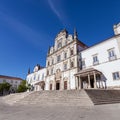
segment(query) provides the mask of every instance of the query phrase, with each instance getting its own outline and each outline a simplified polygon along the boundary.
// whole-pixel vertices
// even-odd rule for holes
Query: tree
[[[32,84],[27,84],[27,88],[30,92],[32,86],[30,85]]]
[[[5,82],[4,83],[0,83],[0,93],[3,95],[9,92],[10,90],[11,85],[9,83]]]
[[[27,80],[23,80],[19,86],[18,87],[17,92],[21,93],[19,92],[25,92],[27,90],[26,81]]]

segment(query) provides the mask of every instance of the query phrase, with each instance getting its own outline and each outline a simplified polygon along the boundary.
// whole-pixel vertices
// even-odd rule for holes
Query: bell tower
[[[78,35],[75,27],[74,29],[74,39],[78,39]]]
[[[113,26],[114,32],[115,36],[116,35],[120,34],[120,23],[118,23],[118,24]]]

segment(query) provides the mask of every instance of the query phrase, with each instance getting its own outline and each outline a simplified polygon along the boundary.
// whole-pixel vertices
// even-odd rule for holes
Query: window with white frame
[[[49,70],[47,70],[47,75],[49,75]]]
[[[64,70],[67,70],[67,63],[65,63],[64,66]]]
[[[70,51],[70,55],[73,55],[74,53],[72,48]]]
[[[53,73],[53,67],[51,70],[51,76]]]
[[[3,78],[3,82],[6,82],[5,78],[4,80]]]
[[[115,60],[116,58],[114,47],[113,49],[109,49],[108,52],[109,60]]]
[[[74,67],[74,63],[75,62],[71,61],[71,68]]]
[[[40,75],[38,75],[38,82],[40,78]]]
[[[48,65],[49,67],[50,63],[48,60]]]
[[[42,75],[42,80],[44,80],[44,72]]]
[[[67,57],[67,53],[65,51],[64,56],[65,60]]]
[[[94,56],[93,57],[93,65],[95,65],[99,63],[98,58],[98,56],[96,55]]]
[[[57,62],[60,62],[61,58],[61,56],[59,54],[57,57]]]
[[[62,43],[60,42],[59,42],[57,47],[58,49],[62,47]]]
[[[30,80],[30,83],[32,83],[32,77]]]
[[[36,75],[34,75],[34,80],[36,80]]]
[[[86,67],[85,62],[85,60],[82,60],[82,68],[85,68]]]
[[[54,59],[52,59],[52,66],[54,63]]]
[[[113,80],[117,80],[120,79],[120,75],[119,72],[114,72],[113,75]]]

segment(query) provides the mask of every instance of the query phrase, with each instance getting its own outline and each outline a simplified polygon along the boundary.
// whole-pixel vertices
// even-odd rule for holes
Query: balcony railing
[[[98,65],[99,63],[99,61],[95,61],[94,63],[93,61],[93,65]]]
[[[108,57],[109,61],[116,60],[117,58],[117,56],[115,54],[114,56]]]
[[[82,65],[82,69],[85,69],[86,67],[86,65]]]

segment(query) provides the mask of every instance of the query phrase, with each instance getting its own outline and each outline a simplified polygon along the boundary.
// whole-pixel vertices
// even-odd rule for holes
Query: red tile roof
[[[15,80],[24,80],[22,78],[14,77],[10,76],[0,75],[0,78],[8,79]]]

